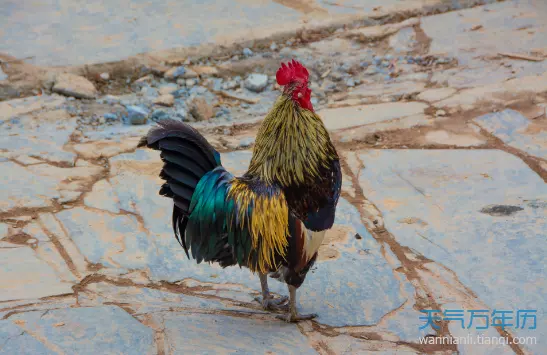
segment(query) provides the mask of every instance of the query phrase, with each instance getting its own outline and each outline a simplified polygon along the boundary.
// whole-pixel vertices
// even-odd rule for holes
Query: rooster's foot
[[[315,314],[293,314],[289,313],[285,315],[279,315],[275,317],[279,319],[283,320],[289,323],[296,323],[300,321],[309,320],[311,320],[317,317],[318,315],[314,313]]]
[[[265,298],[265,299],[261,297],[256,297],[255,300],[261,304],[265,310],[274,311],[288,311],[289,307],[287,303],[288,299],[288,296],[284,296],[277,299],[275,299],[271,297]]]

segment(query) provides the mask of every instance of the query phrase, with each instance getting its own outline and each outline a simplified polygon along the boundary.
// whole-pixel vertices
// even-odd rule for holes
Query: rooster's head
[[[303,108],[313,111],[313,107],[311,101],[311,91],[308,87],[309,74],[307,69],[300,63],[294,60],[286,64],[282,63],[276,74],[276,79],[278,84],[284,87],[284,93],[291,96],[292,100],[297,103]]]

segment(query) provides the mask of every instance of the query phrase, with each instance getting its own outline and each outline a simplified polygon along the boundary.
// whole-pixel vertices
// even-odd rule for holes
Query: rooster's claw
[[[269,298],[264,299],[260,297],[256,297],[255,300],[261,304],[265,310],[274,311],[288,311],[289,307],[287,303],[289,297],[285,296],[284,296],[277,299]]]
[[[280,315],[276,316],[276,318],[284,321],[290,323],[296,323],[300,321],[309,320],[311,320],[317,317],[318,315],[314,313],[312,314],[290,314],[290,313],[286,315]]]

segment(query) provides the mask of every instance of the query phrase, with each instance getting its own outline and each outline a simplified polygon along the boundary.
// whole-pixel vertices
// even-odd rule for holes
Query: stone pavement
[[[454,11],[382,25],[334,31],[302,43],[280,44],[278,48],[248,48],[253,53],[233,53],[239,57],[196,58],[179,68],[143,67],[138,77],[122,78],[110,76],[80,78],[59,94],[64,77],[37,88],[39,95],[0,101],[0,317],[0,354],[89,354],[290,353],[350,354],[375,352],[405,354],[543,354],[547,335],[545,266],[547,223],[547,10],[543,3],[514,1]],[[223,164],[236,175],[245,172],[259,122],[279,93],[272,79],[279,61],[294,57],[310,68],[315,107],[331,132],[341,156],[344,174],[343,189],[335,224],[320,249],[319,260],[300,290],[299,306],[302,311],[319,313],[318,319],[296,325],[279,322],[252,300],[260,291],[258,279],[247,270],[195,264],[188,260],[173,236],[170,221],[171,201],[158,195],[160,162],[157,152],[135,148],[139,138],[157,121],[171,116],[191,123],[221,152]],[[465,328],[457,321],[440,320],[426,327],[421,310],[475,310],[512,311],[511,327],[468,328],[469,314],[465,313]],[[420,337],[457,339],[469,335],[527,341],[523,344],[421,344]],[[536,329],[516,327],[517,310],[537,310]],[[344,8],[325,1],[316,6],[342,12],[358,2],[344,2]],[[270,289],[281,296],[287,293],[284,286],[272,280]],[[111,53],[124,56],[136,48],[124,46]],[[14,76],[4,64],[9,83]],[[90,91],[94,99],[81,99]]]
[[[369,16],[380,17],[394,9],[419,9],[423,7],[460,7],[464,4],[475,2],[465,0],[452,4],[442,1],[409,0],[404,3],[394,0],[343,1],[309,0],[244,1],[240,0],[205,1],[174,0],[164,1],[130,1],[126,0],[102,1],[93,4],[80,0],[43,1],[39,3],[10,0],[5,0],[0,8],[0,51],[22,58],[31,57],[31,62],[37,65],[54,66],[77,65],[118,61],[138,54],[205,45],[229,45],[236,41],[248,41],[325,23],[341,23]]]

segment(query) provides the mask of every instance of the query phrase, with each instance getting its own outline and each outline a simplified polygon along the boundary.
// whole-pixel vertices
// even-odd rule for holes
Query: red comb
[[[278,84],[282,86],[286,85],[294,81],[297,81],[301,83],[308,83],[309,74],[306,68],[302,64],[294,60],[294,59],[286,64],[282,63],[276,74],[276,79]]]

